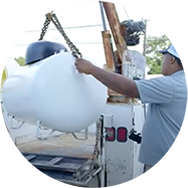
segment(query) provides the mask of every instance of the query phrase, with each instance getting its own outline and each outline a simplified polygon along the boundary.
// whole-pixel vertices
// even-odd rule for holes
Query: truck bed
[[[76,157],[91,158],[94,146],[95,140],[95,135],[93,134],[89,134],[88,139],[85,141],[81,141],[77,140],[70,134],[62,134],[62,135],[49,138],[46,140],[38,140],[18,145],[17,146],[18,149],[23,153],[30,153],[43,154],[56,155],[69,156]],[[82,133],[79,133],[75,134],[79,137],[83,138],[83,134]]]

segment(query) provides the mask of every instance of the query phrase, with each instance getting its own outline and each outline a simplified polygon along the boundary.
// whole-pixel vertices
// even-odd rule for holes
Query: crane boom
[[[123,54],[127,49],[127,45],[125,40],[123,36],[122,35],[120,24],[118,16],[115,5],[114,4],[114,0],[100,0],[104,2],[103,3],[106,14],[112,33],[114,40],[115,43],[117,48],[117,52],[118,56],[122,63],[123,58]]]
[[[106,61],[105,69],[107,69],[111,71],[114,71],[120,74],[123,74],[122,61],[123,63],[123,55],[125,51],[127,56],[130,54],[128,54],[127,44],[122,34],[121,27],[116,9],[114,2],[114,0],[99,0],[100,5],[102,4],[106,14],[110,27],[111,32],[106,29],[104,21],[103,22],[104,31],[102,31],[103,44],[105,53]],[[126,103],[130,100],[129,99],[122,95],[110,89],[108,89],[108,96],[109,94],[108,102],[112,102],[123,101]],[[113,50],[111,39],[111,33],[112,33],[117,50],[115,53]],[[102,16],[102,20],[104,20],[104,16],[102,10],[101,12]]]

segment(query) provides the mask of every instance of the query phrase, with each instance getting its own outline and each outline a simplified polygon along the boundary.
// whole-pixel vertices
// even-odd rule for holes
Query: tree
[[[17,62],[20,66],[25,66],[25,58],[21,57],[17,57],[19,58],[14,58],[15,62],[16,60]]]
[[[161,70],[162,54],[158,53],[156,53],[157,51],[165,49],[171,44],[170,40],[164,35],[160,37],[156,37],[150,36],[146,39],[146,60],[147,64],[150,69],[151,70],[147,73],[150,74],[161,74]]]

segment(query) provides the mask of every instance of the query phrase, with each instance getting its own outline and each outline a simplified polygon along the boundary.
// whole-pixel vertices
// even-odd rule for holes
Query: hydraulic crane
[[[100,7],[103,26],[102,36],[104,49],[106,60],[106,64],[104,68],[117,73],[122,74],[125,76],[130,77],[130,66],[132,69],[134,62],[132,62],[130,54],[127,46],[133,46],[138,45],[140,41],[140,37],[145,31],[145,22],[141,21],[134,22],[133,20],[128,20],[120,23],[114,2],[114,0],[99,0]],[[82,55],[78,48],[73,44],[66,34],[58,19],[56,15],[53,11],[53,0],[45,0],[45,11],[46,19],[40,35],[40,39],[38,40],[43,40],[49,25],[51,21],[60,33],[61,33],[74,56],[78,57],[82,57]],[[108,102],[114,102],[123,101],[126,103],[130,101],[134,103],[136,99],[129,99],[109,89],[108,94],[109,95]],[[105,10],[106,15],[111,31],[107,30],[107,26],[106,26],[104,10]],[[111,32],[117,49],[114,53],[112,42]],[[135,75],[131,77],[138,77]]]
[[[115,5],[113,0],[101,0],[99,1],[100,5],[102,18],[103,23],[104,31],[102,31],[103,43],[105,53],[106,61],[106,68],[109,70],[114,71],[118,73],[123,75],[128,76],[129,72],[126,72],[123,68],[123,63],[127,63],[127,67],[132,64],[131,57],[128,49],[127,46],[134,46],[140,43],[140,39],[139,35],[145,32],[145,26],[144,22],[140,21],[141,22],[135,22],[132,20],[125,21],[120,24],[120,23],[117,12],[116,11]],[[128,102],[130,100],[125,97],[111,90],[109,90],[108,95],[109,93],[109,97],[108,101],[114,102],[114,96],[116,102],[120,100],[120,101],[124,100],[124,102]],[[105,19],[103,11],[103,7],[104,9],[110,26],[111,32],[106,29]],[[118,50],[114,52],[112,45],[111,34],[112,32],[113,38],[117,49]],[[133,98],[131,102],[136,102]]]
[[[81,142],[82,150],[78,143],[74,143],[68,150],[66,146],[71,141],[66,136],[62,136],[66,139],[59,141],[57,147],[55,142],[52,144],[55,148],[51,148],[45,141],[35,142],[38,146],[30,144],[25,146],[17,146],[25,157],[26,178],[25,187],[31,188],[46,187],[50,182],[45,183],[41,178],[46,175],[61,182],[61,187],[68,186],[72,187],[105,188],[113,188],[118,185],[118,188],[133,188],[142,187],[139,176],[142,165],[137,160],[137,155],[138,151],[137,144],[128,139],[129,130],[134,127],[139,129],[143,125],[143,119],[134,115],[143,112],[143,106],[135,99],[130,99],[113,91],[109,90],[108,93],[109,97],[107,102],[105,111],[96,122],[96,135],[90,137],[94,146],[92,152],[86,153],[87,148],[83,149],[83,145]],[[134,66],[130,52],[127,47],[139,44],[139,35],[145,31],[144,22],[136,22],[129,20],[120,23],[113,0],[99,0],[103,24],[104,30],[102,33],[103,43],[106,60],[105,68],[133,79],[137,79],[136,66]],[[78,48],[73,44],[66,34],[57,17],[53,10],[53,0],[45,0],[45,13],[46,17],[39,40],[42,41],[51,21],[64,38],[73,55],[77,58],[81,58],[82,55]],[[104,9],[110,26],[110,31],[106,28]],[[117,51],[113,51],[111,32],[117,49]],[[36,56],[30,63],[35,63],[41,59]],[[87,139],[84,143],[91,143]],[[48,57],[44,55],[42,60]]]

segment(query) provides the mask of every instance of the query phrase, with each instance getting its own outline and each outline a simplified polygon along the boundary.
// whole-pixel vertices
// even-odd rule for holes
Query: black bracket
[[[141,142],[141,138],[142,140],[141,133],[137,133],[136,135],[136,130],[135,132],[134,128],[130,131],[129,135],[130,133],[129,138],[129,139],[134,141],[138,143],[139,145]]]

